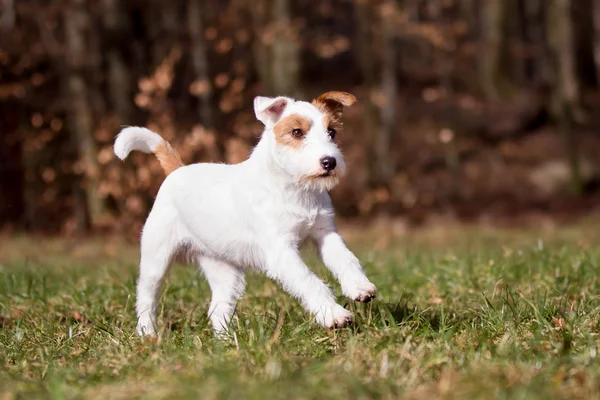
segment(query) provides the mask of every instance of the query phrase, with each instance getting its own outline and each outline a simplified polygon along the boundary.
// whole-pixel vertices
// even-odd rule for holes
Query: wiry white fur
[[[164,140],[160,135],[146,128],[140,127],[127,127],[120,132],[115,139],[114,148],[115,154],[122,160],[126,158],[131,151],[135,150],[147,153],[151,153],[155,151],[157,146],[161,144]]]
[[[251,268],[262,271],[300,301],[307,310],[314,314],[317,322],[326,327],[343,326],[352,320],[352,313],[338,305],[329,287],[310,271],[299,255],[299,248],[307,239],[314,241],[322,259],[340,283],[344,294],[354,300],[367,301],[375,295],[376,288],[365,275],[359,261],[347,248],[334,226],[333,217],[334,212],[327,190],[334,186],[344,169],[343,156],[327,134],[322,113],[311,104],[281,97],[276,99],[260,98],[255,101],[256,115],[266,125],[261,139],[248,160],[236,165],[201,163],[179,168],[168,176],[161,187],[142,233],[140,273],[137,291],[138,334],[152,335],[156,333],[157,301],[162,283],[174,253],[180,248],[191,249],[209,284],[213,294],[209,312],[213,327],[219,334],[227,329],[237,301],[244,292],[244,269]],[[298,114],[310,118],[312,125],[301,149],[283,148],[276,140],[272,129],[278,120],[290,114]],[[126,128],[117,139],[114,150],[125,156],[132,149],[151,149],[160,137],[140,128]],[[303,177],[323,171],[319,161],[324,156],[334,156],[338,164],[334,175],[303,183]]]

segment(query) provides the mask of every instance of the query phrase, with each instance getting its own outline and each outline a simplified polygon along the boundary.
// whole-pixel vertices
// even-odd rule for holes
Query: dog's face
[[[255,98],[254,103],[255,114],[259,120],[265,124],[266,128],[265,134],[271,135],[272,147],[271,155],[275,164],[288,174],[299,185],[318,190],[329,190],[337,184],[345,172],[345,163],[341,152],[336,143],[336,139],[342,132],[342,112],[344,107],[354,104],[356,100],[354,96],[348,93],[340,92],[327,92],[310,103],[283,97],[272,98],[262,97]]]

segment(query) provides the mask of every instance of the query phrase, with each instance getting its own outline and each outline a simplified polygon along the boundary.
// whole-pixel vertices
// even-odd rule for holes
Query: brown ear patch
[[[333,91],[331,92],[327,92],[319,96],[317,99],[313,100],[312,104],[320,110],[324,115],[324,124],[326,129],[331,128],[336,130],[337,134],[341,133],[342,127],[342,120],[343,107],[351,106],[356,102],[356,98],[352,94],[344,92]]]
[[[316,99],[312,101],[312,104],[325,114],[325,122],[326,126],[341,125],[341,122],[343,107],[347,107],[353,105],[356,101],[356,97],[349,93],[345,92],[331,91],[332,92],[327,92],[321,95]]]
[[[317,99],[313,100],[312,104],[320,110],[325,113],[325,112],[333,114],[341,114],[343,107],[347,107],[353,105],[356,101],[356,97],[349,93],[334,91],[330,91],[332,92],[327,92],[319,96]]]
[[[342,106],[348,107],[354,104],[357,100],[355,96],[349,93],[345,92],[334,91],[330,91],[322,94],[317,99],[313,100],[313,104],[318,107],[318,105],[322,104],[326,105],[332,104],[336,104]]]
[[[305,137],[297,138],[292,135],[292,131],[296,129],[300,129],[304,135],[308,134],[311,127],[311,121],[307,118],[296,114],[292,114],[282,119],[272,128],[275,135],[275,138],[278,144],[290,147],[297,150],[301,148]]]

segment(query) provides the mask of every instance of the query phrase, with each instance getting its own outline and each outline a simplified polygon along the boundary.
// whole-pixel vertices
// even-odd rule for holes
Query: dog
[[[313,314],[316,322],[326,328],[342,327],[352,322],[353,314],[338,304],[330,288],[309,269],[299,254],[299,248],[306,241],[313,241],[325,265],[340,283],[344,295],[355,301],[368,302],[376,296],[376,288],[367,278],[359,261],[347,247],[333,222],[334,210],[328,193],[339,181],[346,169],[344,159],[336,143],[336,136],[342,133],[342,111],[357,101],[353,95],[343,92],[326,92],[311,102],[297,101],[288,97],[255,97],[254,104],[255,117],[265,125],[262,136],[247,160],[238,164],[197,163],[185,166],[176,150],[156,133],[142,127],[127,127],[116,136],[113,152],[122,160],[133,150],[155,154],[167,176],[160,189],[143,229],[141,239],[141,256],[136,305],[138,319],[137,330],[139,335],[157,335],[157,304],[161,286],[174,255],[180,249],[187,249],[204,274],[213,293],[208,314],[215,333],[226,333],[237,303],[245,289],[245,269],[259,270],[282,285],[287,292],[299,300],[306,310]]]

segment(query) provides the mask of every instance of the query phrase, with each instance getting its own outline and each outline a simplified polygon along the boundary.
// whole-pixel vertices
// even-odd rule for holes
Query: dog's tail
[[[166,175],[168,175],[178,168],[184,166],[184,164],[179,154],[169,143],[156,133],[146,128],[140,127],[127,127],[120,132],[115,139],[114,148],[114,152],[121,160],[125,159],[132,150],[136,150],[146,153],[154,153],[158,160]]]

